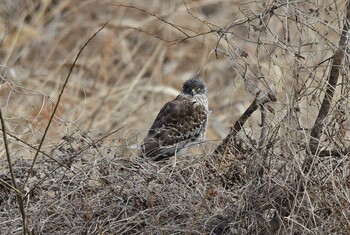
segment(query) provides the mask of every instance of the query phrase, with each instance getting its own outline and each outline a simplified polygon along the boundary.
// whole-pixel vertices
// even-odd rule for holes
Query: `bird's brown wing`
[[[147,157],[157,161],[174,155],[178,151],[187,145],[197,140],[205,130],[207,123],[207,111],[205,107],[201,105],[197,105],[192,101],[182,96],[178,96],[174,100],[167,103],[163,106],[156,118],[147,135],[144,140],[142,148],[143,150],[143,154]]]

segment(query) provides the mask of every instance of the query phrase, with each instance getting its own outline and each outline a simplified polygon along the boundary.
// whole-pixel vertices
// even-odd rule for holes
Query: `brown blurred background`
[[[145,134],[162,105],[176,96],[183,82],[193,76],[201,70],[200,76],[208,85],[211,111],[208,139],[222,138],[230,124],[243,111],[245,102],[253,99],[251,95],[246,95],[241,83],[235,79],[235,73],[230,66],[230,62],[220,52],[217,59],[213,51],[219,37],[213,33],[175,43],[185,36],[176,28],[152,15],[154,14],[175,25],[182,26],[184,31],[191,35],[211,30],[195,17],[219,26],[225,26],[237,18],[236,12],[241,3],[233,1],[187,1],[187,9],[182,1],[123,1],[123,4],[137,7],[138,9],[119,6],[117,1],[6,1],[1,3],[2,18],[0,24],[2,35],[0,58],[2,81],[0,88],[1,106],[5,108],[10,131],[29,141],[33,136],[40,138],[73,61],[80,48],[102,25],[108,21],[107,25],[87,47],[80,56],[66,87],[53,125],[50,132],[50,138],[72,132],[76,127],[96,133],[105,134],[125,125],[123,129],[126,138]]]
[[[1,16],[0,28],[1,36],[0,60],[1,68],[0,103],[5,113],[9,131],[23,140],[34,143],[40,139],[74,59],[84,43],[104,24],[108,21],[106,26],[83,51],[69,79],[49,134],[51,140],[73,132],[77,128],[90,131],[95,134],[105,134],[124,126],[120,133],[133,143],[138,143],[150,126],[162,105],[176,96],[183,82],[200,71],[200,77],[207,83],[211,113],[207,140],[219,140],[225,136],[230,126],[244,111],[259,90],[264,92],[273,91],[278,95],[275,113],[271,113],[272,119],[278,116],[280,121],[290,107],[298,106],[306,127],[312,124],[317,109],[306,99],[300,98],[295,105],[294,92],[306,87],[313,89],[312,85],[315,80],[322,80],[326,69],[312,70],[312,66],[325,59],[333,51],[328,40],[339,34],[323,23],[336,25],[339,13],[336,8],[327,7],[315,14],[312,4],[300,3],[300,10],[311,13],[303,17],[317,30],[302,29],[293,21],[288,22],[287,15],[293,18],[298,9],[278,8],[276,16],[271,20],[268,14],[258,15],[270,8],[269,1],[248,2],[236,0],[228,1],[207,0],[141,1],[81,1],[77,0],[65,1],[43,0],[12,1],[6,0],[0,2]],[[259,128],[259,115],[255,114],[250,124],[254,128]],[[312,43],[315,38],[326,41],[327,49]],[[225,30],[230,32],[219,38]],[[258,41],[264,40],[264,44],[259,46]],[[332,44],[337,45],[337,36]]]

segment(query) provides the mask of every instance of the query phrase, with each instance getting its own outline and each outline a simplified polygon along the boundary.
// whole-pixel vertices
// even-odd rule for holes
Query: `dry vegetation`
[[[249,1],[239,0],[109,1],[1,0],[0,5],[0,100],[2,120],[0,150],[0,234],[320,234],[350,234],[350,168],[349,149],[350,125],[348,34],[349,14],[346,1]],[[207,142],[186,156],[158,163],[151,162],[137,157],[137,147],[163,103],[176,95],[183,82],[198,73],[207,82],[211,112]],[[90,38],[107,22],[105,26],[95,37]],[[59,99],[59,104],[52,120],[52,116]],[[78,61],[73,63],[80,51]],[[82,47],[90,39],[89,45]]]

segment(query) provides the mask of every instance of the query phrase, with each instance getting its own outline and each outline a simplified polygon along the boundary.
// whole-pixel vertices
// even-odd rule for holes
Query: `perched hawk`
[[[208,104],[207,91],[204,81],[197,79],[190,79],[185,82],[179,95],[173,100],[165,104],[160,111],[157,116],[147,135],[144,139],[142,145],[142,154],[140,155],[151,159],[157,161],[167,158],[179,153],[179,151],[193,144],[205,139],[208,120]]]

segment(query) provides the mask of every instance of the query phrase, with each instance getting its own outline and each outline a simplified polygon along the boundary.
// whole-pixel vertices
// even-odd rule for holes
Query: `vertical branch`
[[[350,11],[350,5],[348,1],[346,9],[346,17],[344,20],[344,24],[339,43],[338,47],[333,57],[333,62],[328,81],[325,95],[319,112],[313,127],[311,131],[311,136],[309,144],[310,149],[312,154],[315,154],[318,148],[318,144],[320,140],[321,135],[324,124],[324,121],[329,112],[330,107],[333,97],[335,89],[339,76],[341,63],[344,57],[346,47],[347,35],[349,29]]]
[[[5,148],[6,155],[10,173],[13,186],[15,188],[17,200],[22,218],[22,222],[23,234],[26,235],[27,233],[27,231],[29,235],[27,220],[26,215],[24,207],[23,198],[22,194],[17,185],[15,177],[13,171],[10,153],[8,146],[8,144],[6,130],[5,124],[2,113],[1,108],[0,109],[0,120],[2,128],[3,138],[3,140]]]
[[[266,142],[266,138],[268,130],[267,123],[267,112],[266,114],[267,109],[264,105],[260,105],[261,115],[261,129],[259,143],[259,148],[263,148]]]

